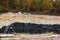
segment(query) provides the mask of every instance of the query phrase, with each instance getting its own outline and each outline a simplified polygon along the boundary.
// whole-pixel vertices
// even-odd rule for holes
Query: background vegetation
[[[55,13],[59,14],[60,12],[60,0],[0,0],[0,12],[9,12],[7,11],[16,12],[20,11],[23,12],[42,12],[44,14],[57,14]]]

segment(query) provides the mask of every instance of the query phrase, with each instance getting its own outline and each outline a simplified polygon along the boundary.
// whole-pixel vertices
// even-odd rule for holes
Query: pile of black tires
[[[16,22],[14,23],[13,23],[7,26],[3,26],[0,30],[0,33],[10,33],[8,34],[13,33],[25,33],[36,34],[40,34],[44,33],[51,32],[55,33],[60,34],[60,25],[58,24],[50,25],[52,24],[40,24],[28,23],[22,23]]]

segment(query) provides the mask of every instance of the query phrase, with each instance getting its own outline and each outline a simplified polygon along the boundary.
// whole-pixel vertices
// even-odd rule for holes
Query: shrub
[[[0,12],[2,12],[4,8],[1,4],[0,7]]]

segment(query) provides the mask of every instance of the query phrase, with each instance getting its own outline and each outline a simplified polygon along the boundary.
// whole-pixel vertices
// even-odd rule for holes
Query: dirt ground
[[[31,14],[17,14],[16,12],[15,14],[9,13],[8,14],[2,14],[0,15],[0,29],[1,27],[6,25],[7,26],[7,25],[10,25],[11,23],[14,23],[14,22],[24,22],[24,23],[36,23],[36,24],[60,24],[60,16],[49,16],[49,15],[31,15]],[[0,40],[60,40],[60,35],[57,34],[55,35],[55,34],[32,34],[32,35],[31,34],[13,34],[13,36],[10,35],[10,36],[8,36],[9,34],[6,34],[6,35],[5,34],[2,34],[0,35]],[[4,35],[5,35],[5,38]],[[6,35],[7,35],[7,36]]]
[[[0,17],[0,27],[5,26],[6,24],[6,26],[11,24],[12,23],[17,22],[30,23],[43,24],[60,24],[60,16],[55,16],[43,15],[33,15],[25,14],[21,14],[13,13],[15,14],[9,13],[7,14],[1,14]]]
[[[60,35],[56,34],[0,34],[0,40],[60,40]]]

